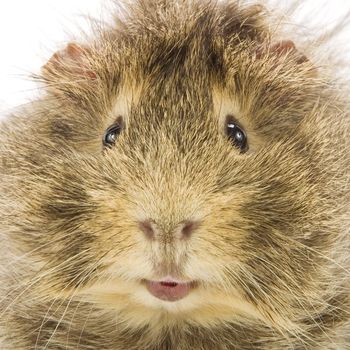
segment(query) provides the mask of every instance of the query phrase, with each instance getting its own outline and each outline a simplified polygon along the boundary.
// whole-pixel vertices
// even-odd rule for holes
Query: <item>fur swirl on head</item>
[[[0,250],[0,349],[16,350],[43,349],[166,350],[211,350],[350,349],[350,260],[349,209],[350,141],[348,88],[332,74],[332,61],[325,61],[325,47],[331,45],[332,35],[312,42],[301,41],[281,23],[285,22],[261,5],[244,5],[237,1],[163,0],[136,0],[118,9],[113,26],[95,25],[96,37],[84,43],[69,45],[51,58],[37,78],[44,82],[46,93],[5,120],[0,127],[0,231],[2,239]],[[174,303],[156,299],[145,289],[144,280],[160,280],[167,272],[198,283],[188,296]],[[248,135],[249,150],[245,153],[239,151],[225,135],[226,116],[232,116]],[[186,219],[199,223],[189,239],[176,239],[172,233],[177,225]],[[123,127],[113,147],[102,147],[104,131],[120,119]],[[161,228],[158,239],[146,239],[140,231],[139,222],[151,219]]]

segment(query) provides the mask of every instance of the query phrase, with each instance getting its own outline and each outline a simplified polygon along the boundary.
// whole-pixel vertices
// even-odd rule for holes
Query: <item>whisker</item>
[[[79,288],[85,281],[87,279],[90,277],[90,273],[93,272],[101,263],[100,261],[96,261],[92,266],[88,266],[84,269],[71,281],[67,284],[59,295],[55,298],[54,302],[62,295],[63,291],[67,289],[70,286],[77,280],[78,280],[77,284],[74,291],[69,299],[64,311],[54,330],[46,344],[44,349],[42,350],[46,349],[50,342],[53,338],[65,316],[68,311],[69,307],[69,306],[73,300],[76,296],[79,290]],[[63,298],[63,299],[59,305],[54,313],[56,313],[63,304],[63,303],[67,301],[68,298]],[[37,337],[37,341],[38,341],[40,334],[40,330],[39,333]],[[71,323],[70,326],[67,336],[67,338],[71,327]],[[49,313],[47,312],[44,318],[44,321],[46,316]],[[85,274],[87,270],[89,273]],[[81,301],[80,300],[78,305],[79,305]],[[68,337],[67,340],[68,342]]]
[[[77,346],[76,344],[77,348],[76,349],[78,350],[80,346],[81,340],[85,329],[88,321],[91,315],[93,309],[93,305],[91,305],[89,312],[87,315],[84,323],[80,333],[79,336]]]
[[[58,265],[57,265],[41,274],[40,274],[32,279],[30,284],[26,286],[24,290],[14,298],[8,306],[3,310],[2,311],[0,315],[0,318],[3,318],[4,315],[13,304],[29,289],[34,285],[39,282],[45,277],[53,272],[58,270],[61,267],[65,265],[69,261],[76,259],[76,257],[80,255],[85,253],[91,249],[89,248],[85,250],[80,252],[74,256],[69,258]],[[0,302],[1,303],[7,298],[9,294],[14,292],[21,288],[21,285],[15,288],[10,290]]]

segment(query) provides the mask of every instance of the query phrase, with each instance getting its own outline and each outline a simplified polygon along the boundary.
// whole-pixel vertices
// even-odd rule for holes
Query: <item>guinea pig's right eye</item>
[[[228,137],[231,141],[234,146],[239,149],[241,153],[243,153],[247,152],[248,148],[248,144],[246,132],[244,130],[236,121],[234,117],[230,115],[228,115],[226,121],[226,133]]]
[[[117,138],[121,132],[122,131],[122,127],[120,123],[115,123],[109,127],[106,131],[103,138],[103,145],[106,147],[110,147],[114,146],[115,143]]]

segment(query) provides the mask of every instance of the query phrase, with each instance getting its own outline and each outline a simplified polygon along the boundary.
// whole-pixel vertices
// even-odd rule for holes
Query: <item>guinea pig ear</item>
[[[51,78],[50,80],[55,77],[60,78],[64,77],[73,79],[75,78],[96,79],[97,76],[92,67],[91,60],[90,61],[91,52],[88,48],[74,43],[70,43],[62,50],[56,52],[42,68],[42,71],[45,78]]]
[[[264,45],[260,47],[256,50],[256,59],[260,59],[267,56],[269,57],[280,58],[287,55],[290,55],[292,59],[298,66],[310,61],[303,53],[299,52],[295,45],[293,41],[289,40],[284,40],[274,43],[269,44],[271,45]]]

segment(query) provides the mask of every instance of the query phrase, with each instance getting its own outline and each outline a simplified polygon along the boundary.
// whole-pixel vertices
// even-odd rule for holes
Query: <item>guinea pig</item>
[[[51,57],[36,78],[44,85],[45,93],[4,120],[0,128],[0,216],[1,247],[0,252],[0,349],[13,350],[77,349],[84,350],[211,350],[350,349],[350,298],[349,175],[350,165],[349,90],[329,70],[338,68],[299,45],[272,13],[262,4],[245,4],[238,1],[192,0],[135,0],[116,11],[113,24],[97,26],[95,35],[87,41],[70,43]]]

